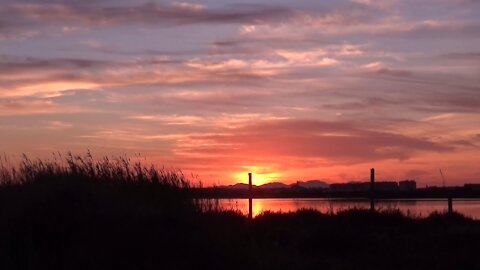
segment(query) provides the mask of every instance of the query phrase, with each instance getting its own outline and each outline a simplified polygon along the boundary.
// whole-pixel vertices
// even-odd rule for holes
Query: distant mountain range
[[[308,189],[323,188],[328,188],[329,186],[330,185],[325,182],[320,180],[311,180],[307,181],[298,181],[295,183],[289,185],[279,182],[272,182],[257,186],[258,185],[254,185],[252,186],[256,189],[270,189],[293,188],[304,188]],[[244,190],[248,189],[248,184],[242,183],[237,183],[233,185],[223,186],[219,186],[217,187],[222,188],[235,189]]]

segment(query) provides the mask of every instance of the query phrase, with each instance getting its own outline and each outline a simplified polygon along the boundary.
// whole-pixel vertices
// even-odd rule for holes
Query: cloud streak
[[[285,8],[272,7],[259,5],[241,5],[229,8],[215,10],[204,8],[203,6],[185,3],[174,3],[170,5],[154,3],[152,2],[140,5],[128,6],[104,6],[87,4],[64,2],[66,3],[46,4],[12,4],[0,9],[0,12],[4,14],[12,13],[26,21],[32,23],[36,22],[70,24],[88,26],[113,26],[121,24],[156,24],[166,26],[193,24],[203,23],[210,24],[220,23],[251,24],[263,24],[270,21],[277,21],[292,15],[292,11]],[[9,18],[11,24],[22,25],[19,21],[11,16]]]
[[[453,150],[452,146],[439,145],[424,139],[413,138],[397,134],[364,130],[355,127],[351,123],[314,121],[308,120],[283,120],[277,121],[263,122],[232,130],[230,135],[206,136],[195,137],[194,139],[209,141],[219,145],[228,145],[234,154],[259,156],[296,157],[314,157],[328,159],[334,162],[353,164],[376,160],[389,159],[405,160],[414,155],[416,151],[425,151],[444,152]],[[207,152],[215,152],[215,149],[211,149]]]

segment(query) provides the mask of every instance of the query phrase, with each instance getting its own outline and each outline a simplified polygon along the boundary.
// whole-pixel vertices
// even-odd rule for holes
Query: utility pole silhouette
[[[248,216],[251,221],[253,217],[252,196],[252,173],[248,173],[249,181],[248,191],[249,195],[249,214]]]
[[[375,192],[374,188],[375,176],[375,169],[373,168],[371,168],[370,173],[370,209],[371,211],[375,211],[375,204],[374,199],[375,201],[375,196],[374,192]]]
[[[451,214],[453,213],[453,200],[451,196],[449,196],[448,199],[448,213]]]

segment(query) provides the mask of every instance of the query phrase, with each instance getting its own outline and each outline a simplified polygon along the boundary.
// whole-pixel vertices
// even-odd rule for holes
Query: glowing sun
[[[272,172],[269,167],[261,166],[246,166],[242,172],[238,172],[234,173],[233,177],[236,182],[244,183],[248,183],[248,173],[251,172],[252,174],[252,184],[257,186],[268,183],[277,181],[281,178],[281,174],[276,172]]]

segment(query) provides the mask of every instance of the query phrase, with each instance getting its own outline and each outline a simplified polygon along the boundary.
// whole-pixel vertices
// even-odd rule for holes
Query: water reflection
[[[298,198],[277,198],[273,199],[253,199],[253,215],[256,216],[261,213],[266,211],[279,212],[290,212],[302,209],[313,209],[325,213],[335,213],[339,211],[354,208],[358,208],[369,209],[369,202],[365,200],[324,199]],[[377,202],[376,209],[398,209],[406,214],[414,216],[426,216],[435,211],[442,212],[447,210],[447,200],[435,199],[427,199],[423,200],[384,200]],[[454,201],[453,206],[454,210],[473,218],[480,219],[480,200],[459,199]],[[245,214],[248,214],[248,199],[221,199],[218,201],[220,208],[224,209],[240,211]]]

